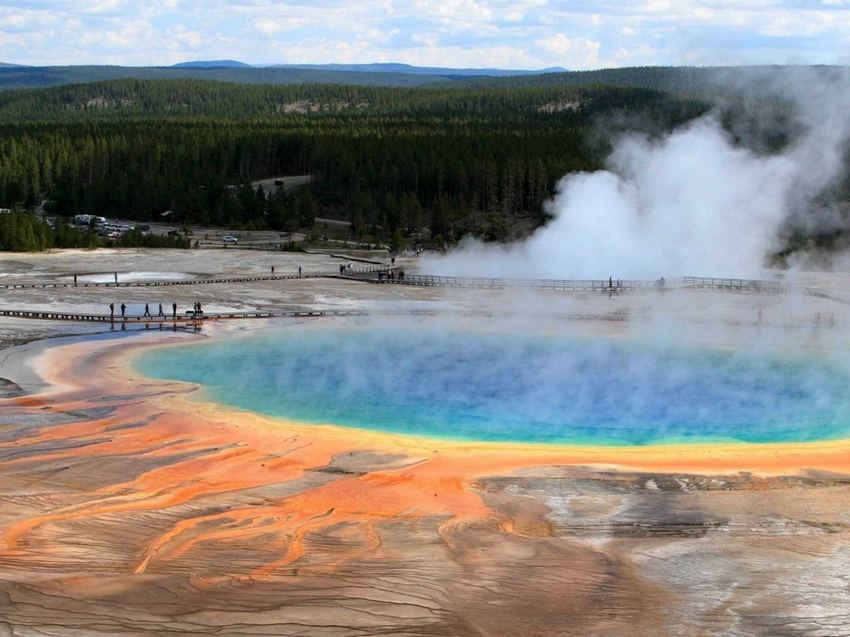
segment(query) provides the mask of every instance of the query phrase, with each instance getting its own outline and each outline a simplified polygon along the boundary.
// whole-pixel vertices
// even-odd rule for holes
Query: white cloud
[[[561,32],[555,35],[537,40],[537,45],[557,57],[558,64],[573,69],[581,69],[598,67],[601,63],[600,56],[600,43],[585,37],[570,38]]]
[[[334,0],[209,0],[202,3],[189,0],[0,0],[0,60],[35,64],[56,63],[162,64],[183,58],[235,58],[250,62],[403,61],[428,65],[538,67],[558,64],[577,69],[605,65],[700,63],[781,63],[796,58],[818,63],[837,63],[850,58],[850,0],[465,0],[376,0],[369,2]]]
[[[190,49],[196,49],[202,46],[204,40],[202,34],[197,31],[187,29],[181,25],[169,32],[173,43],[177,44]]]
[[[488,3],[475,0],[414,0],[413,4],[415,8],[421,15],[442,18],[448,18],[460,21],[489,21],[494,17],[494,13]]]

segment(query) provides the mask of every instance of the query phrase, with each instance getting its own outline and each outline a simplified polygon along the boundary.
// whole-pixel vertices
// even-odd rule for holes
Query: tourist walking
[[[74,287],[77,287],[77,274],[74,274],[73,277],[73,281]]]
[[[149,308],[149,304],[147,303],[145,304],[144,315],[145,317],[152,318]]]
[[[273,264],[271,267],[271,275],[273,276],[275,273],[275,267]]]
[[[302,266],[299,265],[298,270],[298,276],[301,277],[302,275]]]
[[[177,305],[175,301],[172,305],[173,315],[173,317],[176,321],[177,309]]]
[[[118,282],[118,277],[117,272],[114,272],[114,283],[117,284]]]
[[[158,316],[163,318],[166,316],[165,315],[163,311],[163,307],[161,303],[159,303],[158,310]]]
[[[113,319],[114,319],[114,310],[115,308],[114,303],[110,303],[109,307],[110,309],[110,318]]]
[[[122,302],[121,306],[120,306],[122,318],[125,318],[126,309],[126,305]]]

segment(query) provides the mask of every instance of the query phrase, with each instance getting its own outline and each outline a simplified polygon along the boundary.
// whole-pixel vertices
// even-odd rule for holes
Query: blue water
[[[671,347],[631,341],[422,328],[407,329],[395,327],[287,328],[248,336],[152,350],[139,357],[136,368],[147,376],[202,384],[214,401],[268,415],[303,421],[452,439],[606,445],[643,445],[655,443],[736,441],[749,442],[809,441],[850,437],[850,367],[840,361],[813,355],[799,357]]]

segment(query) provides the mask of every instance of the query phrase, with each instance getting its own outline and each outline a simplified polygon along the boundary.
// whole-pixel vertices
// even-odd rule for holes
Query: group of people
[[[145,304],[143,318],[153,318],[149,302]],[[193,304],[193,311],[196,316],[203,313],[200,301]],[[126,319],[127,306],[123,301],[119,307],[121,318]],[[157,317],[163,318],[167,318],[162,303],[159,303]],[[171,306],[172,312],[172,318],[176,320],[177,316],[178,305],[175,301]],[[109,303],[110,318],[114,320],[116,307],[114,303]]]
[[[404,270],[399,268],[400,269],[389,269],[385,271],[378,271],[378,280],[382,281],[386,280],[391,281],[398,279],[399,281],[403,281],[405,275]]]

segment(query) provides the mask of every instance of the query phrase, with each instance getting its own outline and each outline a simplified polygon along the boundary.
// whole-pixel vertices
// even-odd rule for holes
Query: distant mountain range
[[[245,84],[331,84],[409,87],[441,83],[452,83],[453,77],[404,73],[372,73],[333,71],[317,69],[227,66],[189,66],[173,67],[71,66],[34,67],[30,66],[0,66],[0,90],[7,89],[39,88],[71,84],[78,84],[121,79],[155,80],[160,79],[202,79]]]
[[[363,64],[291,65],[252,66],[235,60],[187,61],[170,67],[72,66],[25,66],[0,63],[0,90],[34,88],[127,79],[151,80],[178,79],[212,80],[240,84],[289,85],[300,84],[324,84],[405,87],[433,86],[485,89],[491,88],[571,86],[607,86],[652,89],[680,93],[702,93],[726,86],[759,85],[775,80],[803,85],[820,76],[850,81],[850,66],[674,67],[629,67],[582,71],[566,71],[560,67],[537,70],[477,69],[454,69],[438,67],[420,67],[391,63]]]
[[[281,64],[251,65],[233,60],[220,60],[216,61],[193,61],[176,64],[171,68],[280,68],[345,72],[370,73],[396,73],[452,77],[505,77],[535,75],[566,72],[564,67],[553,67],[536,70],[527,70],[488,68],[458,68],[436,67],[421,67],[398,63],[338,64]]]
[[[235,60],[213,60],[209,61],[190,61],[174,64],[171,68],[245,68],[251,68],[251,65]]]
[[[203,79],[252,84],[296,84],[307,83],[388,86],[413,86],[456,82],[462,80],[538,76],[545,73],[564,72],[561,68],[537,70],[475,69],[461,69],[418,67],[402,64],[392,64],[262,65],[250,65],[234,60],[212,60],[208,61],[190,61],[167,67],[130,67],[99,65],[77,66],[26,66],[0,62],[0,89],[33,88],[120,79],[178,79],[182,78]]]

